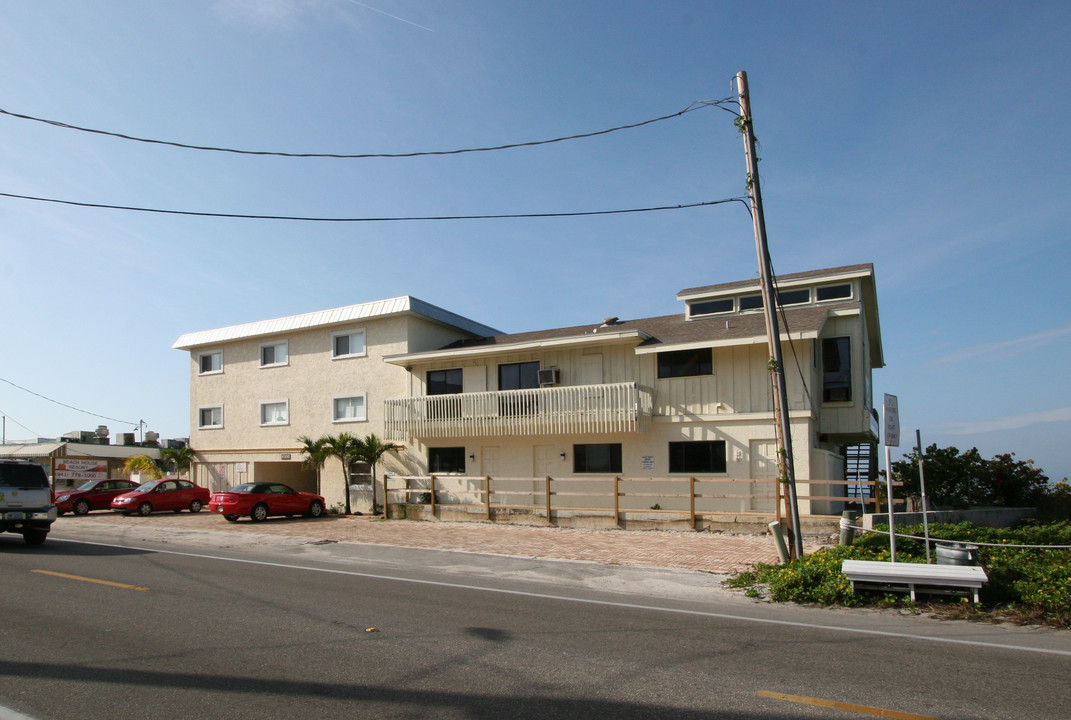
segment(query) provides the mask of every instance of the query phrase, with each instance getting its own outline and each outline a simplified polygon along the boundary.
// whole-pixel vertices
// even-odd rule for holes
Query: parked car
[[[133,490],[119,495],[112,500],[110,505],[112,510],[128,515],[136,512],[141,515],[148,515],[157,510],[171,510],[176,513],[186,509],[194,513],[198,513],[209,500],[210,494],[208,490],[189,481],[176,479],[164,479],[144,483]]]
[[[226,520],[233,522],[243,515],[248,515],[254,522],[260,522],[272,515],[304,515],[308,517],[319,517],[324,511],[324,498],[317,494],[297,491],[282,483],[248,483],[236,486],[230,490],[213,493],[209,506],[210,512],[222,514]]]
[[[67,512],[72,512],[76,515],[84,515],[93,510],[105,510],[110,509],[112,500],[117,496],[135,489],[139,485],[129,480],[111,478],[106,480],[93,480],[85,482],[73,490],[61,491],[56,498],[57,514],[62,515]]]
[[[58,514],[53,503],[48,477],[43,467],[29,461],[13,459],[0,459],[0,532],[20,533],[28,545],[39,545],[44,542]]]

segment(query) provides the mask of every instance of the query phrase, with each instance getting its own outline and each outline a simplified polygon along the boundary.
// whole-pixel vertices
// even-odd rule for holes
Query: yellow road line
[[[43,570],[35,570],[31,572],[65,578],[100,584],[125,589],[139,591],[147,591],[148,588],[125,584],[103,580],[79,576],[56,572]]]
[[[760,690],[756,693],[761,696],[790,702],[831,708],[854,713],[870,715],[897,720],[940,720],[934,717],[901,712],[885,709],[840,702],[818,698],[813,698]]]

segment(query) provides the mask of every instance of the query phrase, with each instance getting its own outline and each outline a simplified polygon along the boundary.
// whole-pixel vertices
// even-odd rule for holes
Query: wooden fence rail
[[[482,510],[487,519],[491,519],[495,509],[539,512],[549,520],[555,512],[611,513],[616,524],[626,514],[669,514],[689,518],[694,525],[697,516],[730,513],[776,514],[780,503],[779,483],[775,480],[697,477],[667,478],[632,478],[615,476],[567,477],[506,477],[439,475],[424,476],[387,476],[383,479],[387,504],[428,504],[433,515],[439,506]],[[849,507],[857,503],[870,504],[877,510],[880,497],[848,497],[846,487],[870,487],[876,496],[884,483],[831,480],[797,481],[798,487],[808,490],[797,494],[799,500],[827,506],[828,512],[811,514],[839,515],[843,505]]]

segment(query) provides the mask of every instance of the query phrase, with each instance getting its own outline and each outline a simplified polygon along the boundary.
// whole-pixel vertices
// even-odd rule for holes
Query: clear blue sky
[[[498,145],[599,130],[678,112],[694,101],[725,98],[739,69],[749,74],[771,251],[779,274],[867,261],[875,265],[887,368],[875,372],[875,391],[898,395],[905,439],[921,428],[923,441],[1035,459],[1055,480],[1071,474],[1071,318],[1067,296],[1071,218],[1071,5],[1065,2],[511,2],[504,0],[230,0],[148,3],[138,0],[7,2],[0,9],[0,109],[92,128],[193,144],[294,152],[393,153]],[[165,438],[188,435],[188,356],[170,346],[181,333],[409,294],[508,332],[675,313],[679,289],[755,277],[757,268],[750,218],[740,204],[609,217],[338,224],[157,215],[57,205],[0,197],[0,287],[4,333],[0,396],[9,441],[109,425],[114,436],[142,418]],[[0,192],[94,203],[205,212],[340,217],[460,215],[592,211],[693,203],[744,194],[744,154],[729,112],[707,108],[650,126],[568,143],[462,156],[353,160],[238,156],[140,144],[0,115]],[[9,383],[91,413],[67,409]]]

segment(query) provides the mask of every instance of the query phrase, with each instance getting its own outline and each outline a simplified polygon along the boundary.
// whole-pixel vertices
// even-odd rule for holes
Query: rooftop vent
[[[617,324],[620,319],[616,316],[612,316],[604,319],[603,322],[603,326],[611,326]]]

